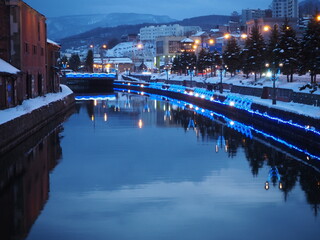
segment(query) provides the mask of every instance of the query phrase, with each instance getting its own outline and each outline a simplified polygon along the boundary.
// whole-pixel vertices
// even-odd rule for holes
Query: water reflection
[[[280,147],[273,145],[265,139],[253,137],[251,132],[235,130],[233,121],[225,123],[218,118],[213,120],[195,112],[199,107],[193,106],[182,107],[175,102],[163,101],[157,97],[152,96],[148,97],[123,93],[118,93],[114,101],[91,101],[82,102],[86,107],[89,118],[102,118],[106,115],[130,115],[130,116],[139,128],[155,126],[160,127],[177,127],[181,126],[185,132],[194,132],[195,136],[197,140],[211,145],[216,153],[225,152],[229,158],[235,158],[238,152],[244,151],[247,160],[253,177],[257,177],[260,171],[266,168],[270,170],[262,177],[266,180],[261,183],[261,188],[268,190],[275,188],[282,192],[284,201],[286,201],[291,191],[298,185],[305,191],[306,199],[311,206],[315,216],[317,216],[320,202],[320,172],[318,163],[311,165],[302,158],[300,153],[292,151],[292,148]],[[204,177],[208,175],[207,166],[203,165],[204,169],[195,163],[188,162],[186,165],[193,165],[194,171],[199,171],[189,180],[202,182]],[[144,183],[128,178],[126,182],[122,182],[118,187],[122,185],[132,185]],[[166,173],[160,172],[164,180],[180,179],[178,175],[163,177]],[[184,166],[178,165],[179,172],[190,176],[190,169],[183,170]],[[162,167],[155,165],[150,178],[154,175],[156,171],[161,171]],[[164,156],[162,165],[175,165],[171,162],[167,162]],[[151,180],[146,180],[148,173],[144,172],[144,181],[148,182]],[[142,163],[149,167],[147,162]],[[117,168],[115,172],[120,171]]]
[[[63,128],[59,127],[47,136],[43,138],[43,134],[47,135],[48,132],[40,131],[35,135],[27,140],[21,145],[5,155],[0,157],[1,161],[0,180],[0,239],[23,239],[27,236],[30,229],[43,209],[49,197],[50,186],[49,179],[49,174],[59,162],[62,156],[62,150],[60,146],[60,138],[59,134]],[[46,128],[47,131],[50,129]]]
[[[213,239],[269,239],[273,237],[296,239],[317,239],[319,232],[319,226],[320,180],[319,166],[312,161],[307,161],[300,152],[253,133],[245,125],[220,117],[215,118],[195,106],[183,107],[176,102],[165,101],[158,96],[146,96],[118,93],[114,97],[79,101],[76,106],[76,111],[64,125],[64,129],[59,128],[42,141],[37,140],[30,144],[23,144],[23,150],[16,151],[0,163],[10,162],[2,168],[0,201],[1,211],[1,239],[55,239],[97,239]],[[59,163],[59,159],[63,159],[58,168],[51,174],[49,183],[49,173]]]

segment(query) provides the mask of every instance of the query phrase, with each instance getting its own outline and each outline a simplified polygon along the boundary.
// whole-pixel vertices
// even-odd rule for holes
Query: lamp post
[[[280,69],[283,65],[283,63],[279,63],[277,69],[275,65],[274,67],[273,65],[271,73],[269,68],[267,76],[270,77],[273,84],[272,90],[272,104],[275,105],[276,105],[277,94],[276,93],[276,86],[275,84],[278,79],[278,75],[280,74]],[[267,67],[268,69],[270,65],[268,63],[264,65]]]
[[[220,93],[223,93],[223,88],[222,81],[223,75],[222,77],[223,73],[223,67],[221,66],[219,70],[220,70],[220,88],[219,86]]]
[[[166,81],[167,85],[169,82],[168,79],[169,81],[168,74],[169,76],[168,70],[169,72],[168,66],[165,67],[166,75]]]

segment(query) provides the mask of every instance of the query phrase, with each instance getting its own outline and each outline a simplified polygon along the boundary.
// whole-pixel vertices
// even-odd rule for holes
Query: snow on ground
[[[232,77],[228,73],[225,78],[223,73],[222,81],[223,83],[236,85],[240,86],[244,86],[260,88],[265,87],[272,87],[273,83],[271,79],[266,77],[258,78],[256,82],[254,80],[254,76],[250,75],[248,79],[240,74]],[[294,74],[293,82],[287,82],[285,75],[280,75],[276,83],[276,87],[279,88],[291,89],[296,92],[310,93],[310,89],[306,89],[300,92],[299,88],[305,85],[310,82],[310,76],[308,75],[299,76]],[[202,82],[209,83],[220,83],[220,73],[218,72],[216,77],[210,77],[209,73],[207,77],[203,76],[193,76],[192,81]],[[185,80],[191,80],[190,76],[171,74],[168,75],[168,80],[182,81]],[[152,74],[152,79],[160,79],[167,80],[167,75],[165,72],[160,74]],[[312,94],[320,94],[320,88]]]
[[[67,96],[71,94],[72,92],[68,87],[64,85],[60,85],[62,90],[62,92],[56,93],[49,93],[44,96],[39,97],[32,99],[24,100],[22,104],[13,108],[6,109],[4,110],[0,110],[0,125],[7,122],[20,116],[31,112],[36,109],[62,99]]]
[[[262,99],[258,97],[243,95],[232,93],[232,95],[241,96],[251,100],[255,103],[273,108],[308,116],[318,119],[320,119],[320,107],[308,105],[290,102],[283,102],[278,100],[274,106],[271,99]],[[239,75],[232,77],[228,74],[227,74],[226,78],[223,74],[222,82],[227,84],[231,84],[241,86],[254,87],[259,88],[268,87],[272,87],[273,83],[269,78],[264,77],[260,79],[258,79],[255,83],[253,74],[247,80],[243,75]],[[294,74],[293,82],[288,83],[285,75],[281,75],[276,82],[276,87],[278,88],[291,89],[296,92],[310,93],[310,89],[306,89],[300,92],[299,88],[305,85],[310,82],[310,76],[308,75],[299,76]],[[216,74],[219,76],[213,77],[209,77],[202,76],[192,77],[192,81],[211,83],[215,84],[220,82],[220,74]],[[169,73],[168,78],[170,84],[170,80],[180,81],[187,80],[191,80],[190,76],[170,74]],[[151,79],[161,79],[166,80],[168,75],[164,72],[159,74],[152,74]],[[319,89],[312,94],[316,94],[320,95],[320,89]],[[222,95],[227,96],[229,94],[226,90]],[[221,95],[217,90],[214,94]]]

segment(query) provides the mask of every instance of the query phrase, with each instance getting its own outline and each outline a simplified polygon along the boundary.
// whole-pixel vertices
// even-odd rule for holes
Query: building
[[[272,17],[275,18],[285,18],[283,17],[292,18],[298,18],[299,16],[298,12],[299,12],[298,0],[273,0],[271,5],[272,9]]]
[[[129,58],[123,57],[108,57],[104,58],[94,58],[94,72],[105,72],[109,73],[114,72],[124,72],[128,71],[130,72],[134,71],[134,65],[133,61]]]
[[[17,103],[17,97],[16,86],[17,82],[20,77],[20,71],[16,68],[5,61],[1,59],[0,60],[0,109],[4,109],[12,107],[16,105]]]
[[[157,37],[170,36],[182,36],[186,34],[186,33],[190,33],[191,34],[198,31],[201,31],[201,28],[197,26],[180,26],[179,24],[175,24],[173,25],[168,25],[152,26],[144,27],[140,29],[140,40],[143,41],[154,41]]]
[[[254,19],[269,17],[273,16],[272,15],[270,10],[252,9],[243,9],[242,11],[241,20],[242,24],[246,24],[247,21]]]
[[[156,59],[155,61],[158,68],[162,65],[168,64],[172,62],[173,58],[178,54],[180,53],[181,49],[181,41],[186,38],[183,36],[164,36],[156,38]]]
[[[46,86],[47,92],[59,92],[60,79],[58,74],[59,70],[59,68],[57,65],[57,60],[60,56],[60,50],[61,46],[55,42],[51,40],[47,39],[47,77]]]
[[[46,20],[45,16],[41,14],[21,0],[0,0],[0,58],[7,62],[21,71],[21,76],[17,80],[15,84],[15,88],[17,102],[14,104],[20,104],[23,100],[40,96],[54,90],[58,86],[52,86],[52,83],[59,84],[56,82],[47,83],[53,80],[47,79],[53,75],[48,74],[47,55],[47,43]]]

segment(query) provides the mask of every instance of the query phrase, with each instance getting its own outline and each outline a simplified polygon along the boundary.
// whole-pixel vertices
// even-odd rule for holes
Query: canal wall
[[[60,118],[66,114],[71,108],[75,102],[75,98],[73,93],[71,93],[59,100],[51,102],[50,104],[40,107],[30,112],[19,117],[13,119],[0,125],[0,155],[4,154],[43,128],[55,119]]]
[[[316,106],[320,106],[320,95],[308,93],[296,92],[291,89],[276,88],[277,101],[290,102],[303,104]],[[273,95],[273,87],[263,87],[263,88],[243,86],[236,85],[223,83],[222,85],[224,90],[229,92],[243,95],[259,97],[262,99],[272,99]],[[209,86],[213,88],[219,89],[219,84],[210,84],[202,82],[197,82],[189,80],[180,81],[170,80],[170,84],[183,85],[189,87],[196,87],[208,89]],[[136,75],[132,74],[129,76],[122,77],[126,80],[130,80],[132,78],[146,81],[157,82],[167,82],[163,79],[151,79],[150,76]]]
[[[147,88],[148,84],[146,82],[143,87],[141,85],[132,83],[129,85],[125,83],[116,86],[116,88],[123,89],[133,90],[146,93],[156,94],[187,102],[201,108],[207,109],[223,115],[233,121],[236,121],[240,123],[244,123],[248,126],[258,129],[262,129],[272,136],[276,138],[284,139],[310,150],[311,153],[316,154],[320,148],[320,135],[316,132],[312,131],[312,129],[320,129],[320,123],[319,119],[287,111],[253,103],[250,111],[245,110],[221,103],[227,98],[221,94],[214,97],[216,101],[212,101],[205,99],[178,92],[168,91],[164,89]],[[310,129],[307,129],[306,126],[310,126]],[[296,127],[298,123],[301,127]]]

